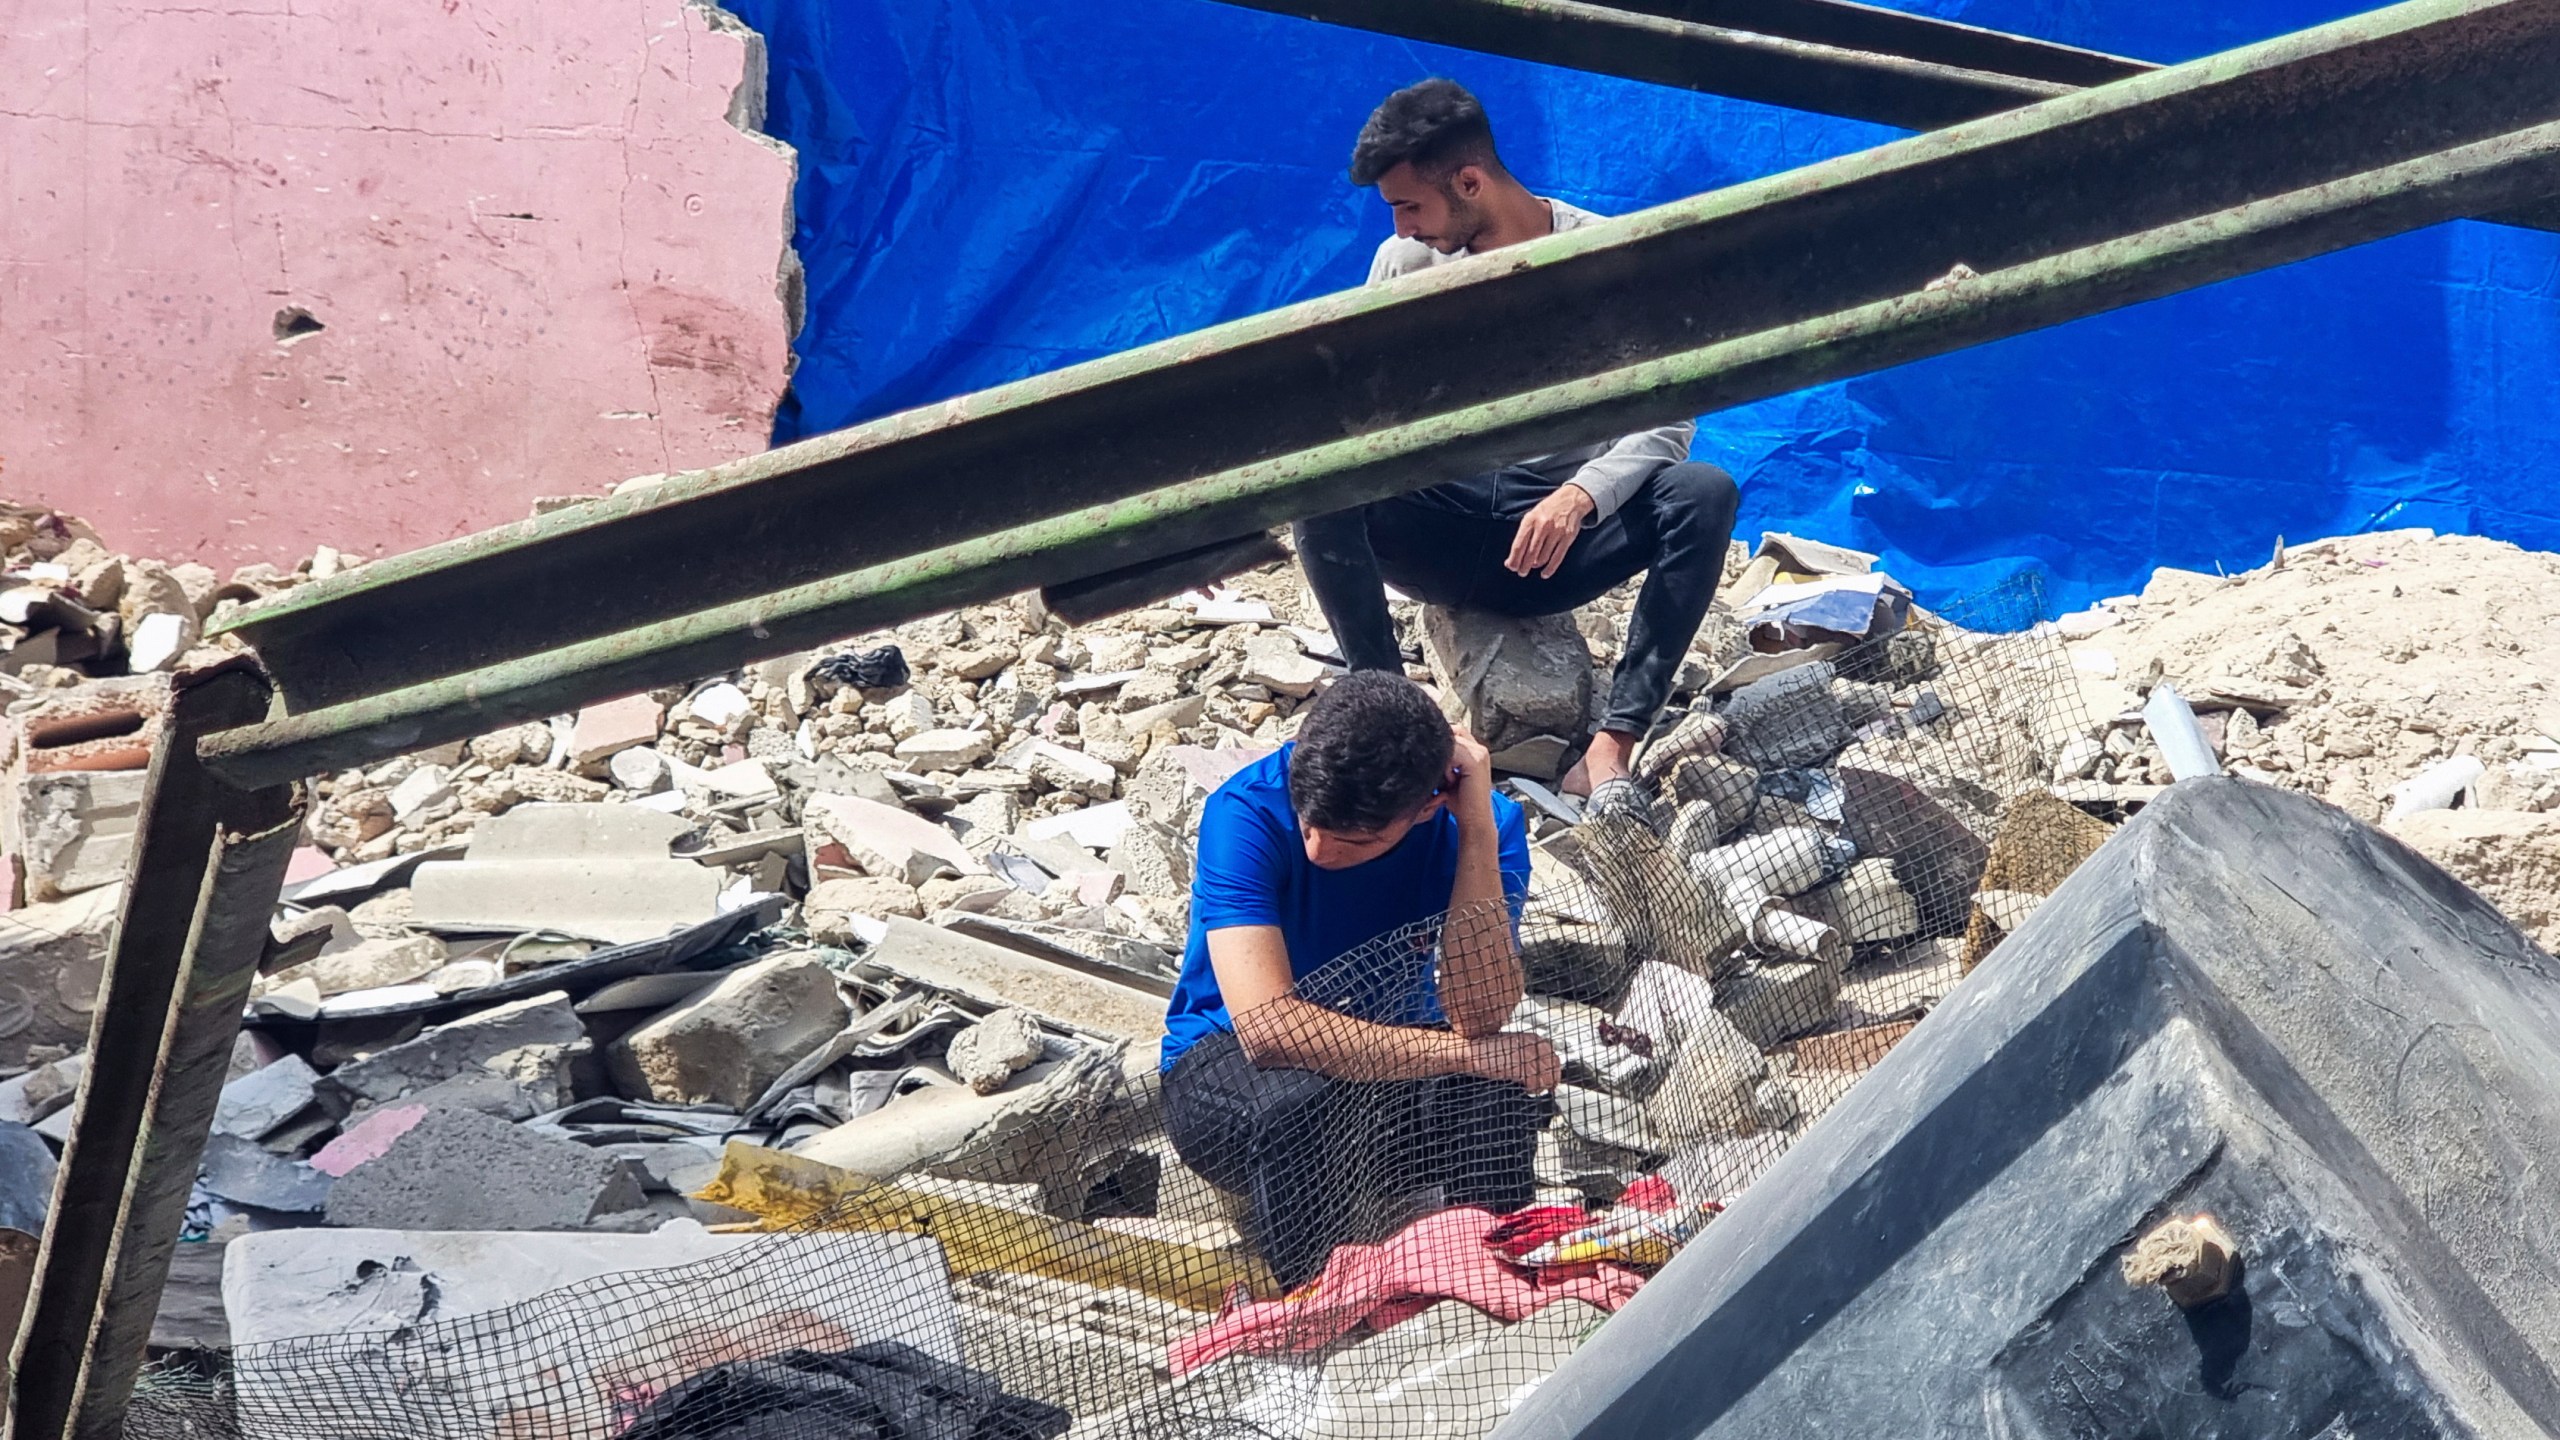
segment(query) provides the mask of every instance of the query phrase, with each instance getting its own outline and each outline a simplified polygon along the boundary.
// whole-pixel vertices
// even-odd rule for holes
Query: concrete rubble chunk
[[[979,1095],[989,1095],[1004,1087],[1016,1073],[1040,1059],[1045,1049],[1045,1037],[1034,1016],[1021,1009],[1003,1009],[955,1033],[949,1045],[945,1062],[952,1073]]]
[[[1852,738],[1832,686],[1836,670],[1827,660],[1799,666],[1748,684],[1732,694],[1721,713],[1730,728],[1724,751],[1745,763],[1764,770],[1824,765]]]
[[[987,757],[993,749],[989,736],[983,731],[964,729],[934,729],[920,732],[896,743],[894,753],[900,760],[919,772],[963,770]]]
[[[735,970],[703,994],[649,1020],[607,1049],[615,1084],[630,1096],[683,1104],[717,1104],[741,1111],[753,1104],[779,1075],[842,1029],[850,1014],[833,973],[812,954],[796,953],[771,957]]]
[[[354,1166],[334,1182],[327,1200],[328,1222],[340,1227],[442,1230],[575,1230],[612,1213],[641,1208],[647,1202],[642,1186],[623,1162],[573,1141],[545,1135],[481,1113],[427,1108],[378,1155]]]
[[[34,1066],[25,1073],[0,1082],[0,1122],[38,1125],[70,1107],[88,1060],[84,1052]]]
[[[2560,974],[2492,905],[2398,842],[2318,801],[2231,777],[2172,785],[2129,822],[1646,1288],[1609,1344],[1582,1347],[1512,1417],[1519,1434],[1706,1440],[1814,1433],[1865,1440],[1983,1431],[1988,1413],[2011,1435],[2543,1435],[2560,1409],[2560,1252],[2514,1239],[2560,1228],[2560,1205],[2540,1158],[2560,1150],[2560,1074],[2550,1062]],[[2122,1262],[2161,1221],[2203,1215],[2238,1242],[2232,1294],[2191,1311],[2121,1273]]]
[[[863,956],[863,964],[914,982],[974,999],[989,1008],[1015,1006],[1075,1030],[1143,1043],[1162,1035],[1165,1006],[1161,996],[914,921],[892,918],[882,941]]]
[[[1719,1009],[1754,1047],[1765,1052],[1790,1038],[1827,1025],[1837,1017],[1843,980],[1843,968],[1836,963],[1790,961],[1764,964],[1753,970],[1727,979],[1718,988]]]
[[[1117,771],[1107,763],[1078,751],[1047,741],[1035,741],[1023,749],[1015,764],[1034,780],[1060,790],[1098,800],[1109,798],[1118,780]]]
[[[852,917],[859,915],[882,920],[892,915],[922,919],[926,911],[917,888],[897,880],[871,876],[856,876],[822,880],[812,887],[802,903],[802,924],[817,943],[845,946],[852,943],[857,933]]]
[[[528,1046],[565,1046],[582,1042],[586,1036],[565,992],[553,991],[519,1000],[426,1029],[415,1037],[339,1066],[317,1082],[317,1097],[333,1114],[344,1116],[359,1102],[385,1106],[454,1077],[484,1070],[499,1057]]]
[[[272,1154],[253,1140],[218,1132],[208,1137],[201,1159],[199,1181],[206,1192],[238,1205],[287,1214],[318,1214],[326,1207],[334,1178],[298,1160]]]
[[[121,882],[130,859],[147,772],[140,770],[67,770],[24,775],[0,814],[6,821],[0,840],[19,859],[29,900],[51,901]]]
[[[1019,833],[1030,841],[1063,839],[1092,850],[1109,851],[1137,821],[1126,801],[1114,801],[1049,816],[1025,825]]]
[[[671,767],[665,757],[654,749],[642,746],[618,750],[604,763],[613,783],[623,789],[646,795],[665,789],[672,779]]]
[[[29,905],[0,915],[0,1066],[24,1065],[32,1046],[85,1044],[103,977],[107,951],[117,919],[124,886],[118,883],[55,901]]]
[[[319,1074],[300,1056],[289,1052],[277,1060],[223,1086],[212,1123],[214,1132],[253,1141],[260,1139],[312,1105]]]
[[[1276,694],[1298,697],[1310,696],[1330,671],[1324,663],[1306,655],[1294,638],[1283,632],[1265,630],[1254,635],[1245,645],[1239,678],[1243,684],[1260,685]]]
[[[900,807],[852,795],[818,794],[808,796],[802,819],[812,880],[861,874],[896,880],[914,887],[939,874],[980,875],[986,870],[952,831]]]
[[[275,988],[308,978],[323,997],[413,982],[434,972],[444,964],[447,952],[444,943],[429,935],[413,935],[395,939],[364,939],[346,948],[325,951],[321,956],[263,977],[260,988]]]
[[[1110,867],[1126,877],[1127,890],[1138,895],[1169,899],[1187,897],[1192,874],[1183,845],[1165,832],[1150,824],[1134,823],[1124,831],[1108,855]]]
[[[390,790],[388,802],[395,817],[405,820],[428,806],[451,796],[453,792],[445,768],[434,765],[421,765],[412,770]]]
[[[669,845],[691,827],[679,817],[632,805],[529,804],[481,822],[463,860],[422,863],[413,877],[411,922],[422,927],[479,930],[552,930],[613,944],[645,940],[709,919],[716,913],[722,877],[717,871],[669,855]]]
[[[570,762],[580,771],[590,771],[629,749],[650,745],[658,738],[665,708],[651,696],[641,695],[584,707],[578,712],[570,740]]]
[[[1493,751],[1505,751],[1541,736],[1577,744],[1588,731],[1595,681],[1588,643],[1571,614],[1524,618],[1427,604],[1422,611],[1423,648],[1453,718]]]

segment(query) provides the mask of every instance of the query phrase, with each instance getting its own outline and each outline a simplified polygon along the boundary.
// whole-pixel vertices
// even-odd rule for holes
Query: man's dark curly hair
[[[1398,674],[1360,670],[1336,680],[1304,712],[1288,768],[1288,793],[1301,825],[1346,832],[1373,832],[1411,813],[1431,797],[1444,782],[1455,751],[1450,724],[1424,690]]]
[[[1349,173],[1353,184],[1368,188],[1400,163],[1410,161],[1422,178],[1437,183],[1463,165],[1472,163],[1498,173],[1502,170],[1489,121],[1475,96],[1453,80],[1432,78],[1394,92],[1375,108],[1355,143]]]

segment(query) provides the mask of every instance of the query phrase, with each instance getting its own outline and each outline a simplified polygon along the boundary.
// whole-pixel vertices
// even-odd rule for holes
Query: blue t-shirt
[[[1320,970],[1325,996],[1300,990],[1303,997],[1383,1023],[1424,1024],[1441,1022],[1428,942],[1403,953],[1381,950],[1363,963],[1361,976],[1326,969],[1328,963],[1390,932],[1444,915],[1454,885],[1460,844],[1456,819],[1445,812],[1412,828],[1394,848],[1354,867],[1328,871],[1311,863],[1286,786],[1291,744],[1239,771],[1205,801],[1194,868],[1188,941],[1179,979],[1170,998],[1161,1064],[1167,1072],[1188,1048],[1209,1033],[1233,1029],[1208,956],[1208,930],[1273,924],[1281,929],[1294,977],[1302,987]],[[1498,863],[1515,927],[1524,904],[1530,875],[1526,820],[1517,803],[1497,793],[1491,801],[1499,838]]]

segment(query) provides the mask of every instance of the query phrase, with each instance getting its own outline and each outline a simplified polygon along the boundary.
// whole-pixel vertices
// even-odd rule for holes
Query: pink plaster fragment
[[[363,1164],[382,1157],[399,1137],[415,1127],[429,1110],[422,1104],[379,1108],[345,1130],[311,1156],[309,1163],[312,1168],[333,1177],[341,1177]]]
[[[324,852],[313,846],[305,845],[296,849],[289,858],[283,883],[290,886],[331,873],[337,868],[336,862]]]

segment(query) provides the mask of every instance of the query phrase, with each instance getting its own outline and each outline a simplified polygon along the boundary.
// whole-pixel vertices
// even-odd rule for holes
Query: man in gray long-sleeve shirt
[[[1402,669],[1381,579],[1429,602],[1524,615],[1560,613],[1587,603],[1636,573],[1646,572],[1599,733],[1585,754],[1584,771],[1593,790],[1627,775],[1629,756],[1668,698],[1674,676],[1715,592],[1739,500],[1733,480],[1717,467],[1687,461],[1694,424],[1686,421],[1602,443],[1517,461],[1502,469],[1299,524],[1299,562],[1353,668]],[[1603,217],[1528,192],[1501,164],[1485,114],[1472,95],[1450,80],[1434,78],[1390,95],[1372,114],[1354,149],[1350,179],[1376,188],[1394,213],[1397,235],[1381,244],[1368,279],[1371,284],[1509,244],[1595,223]]]

